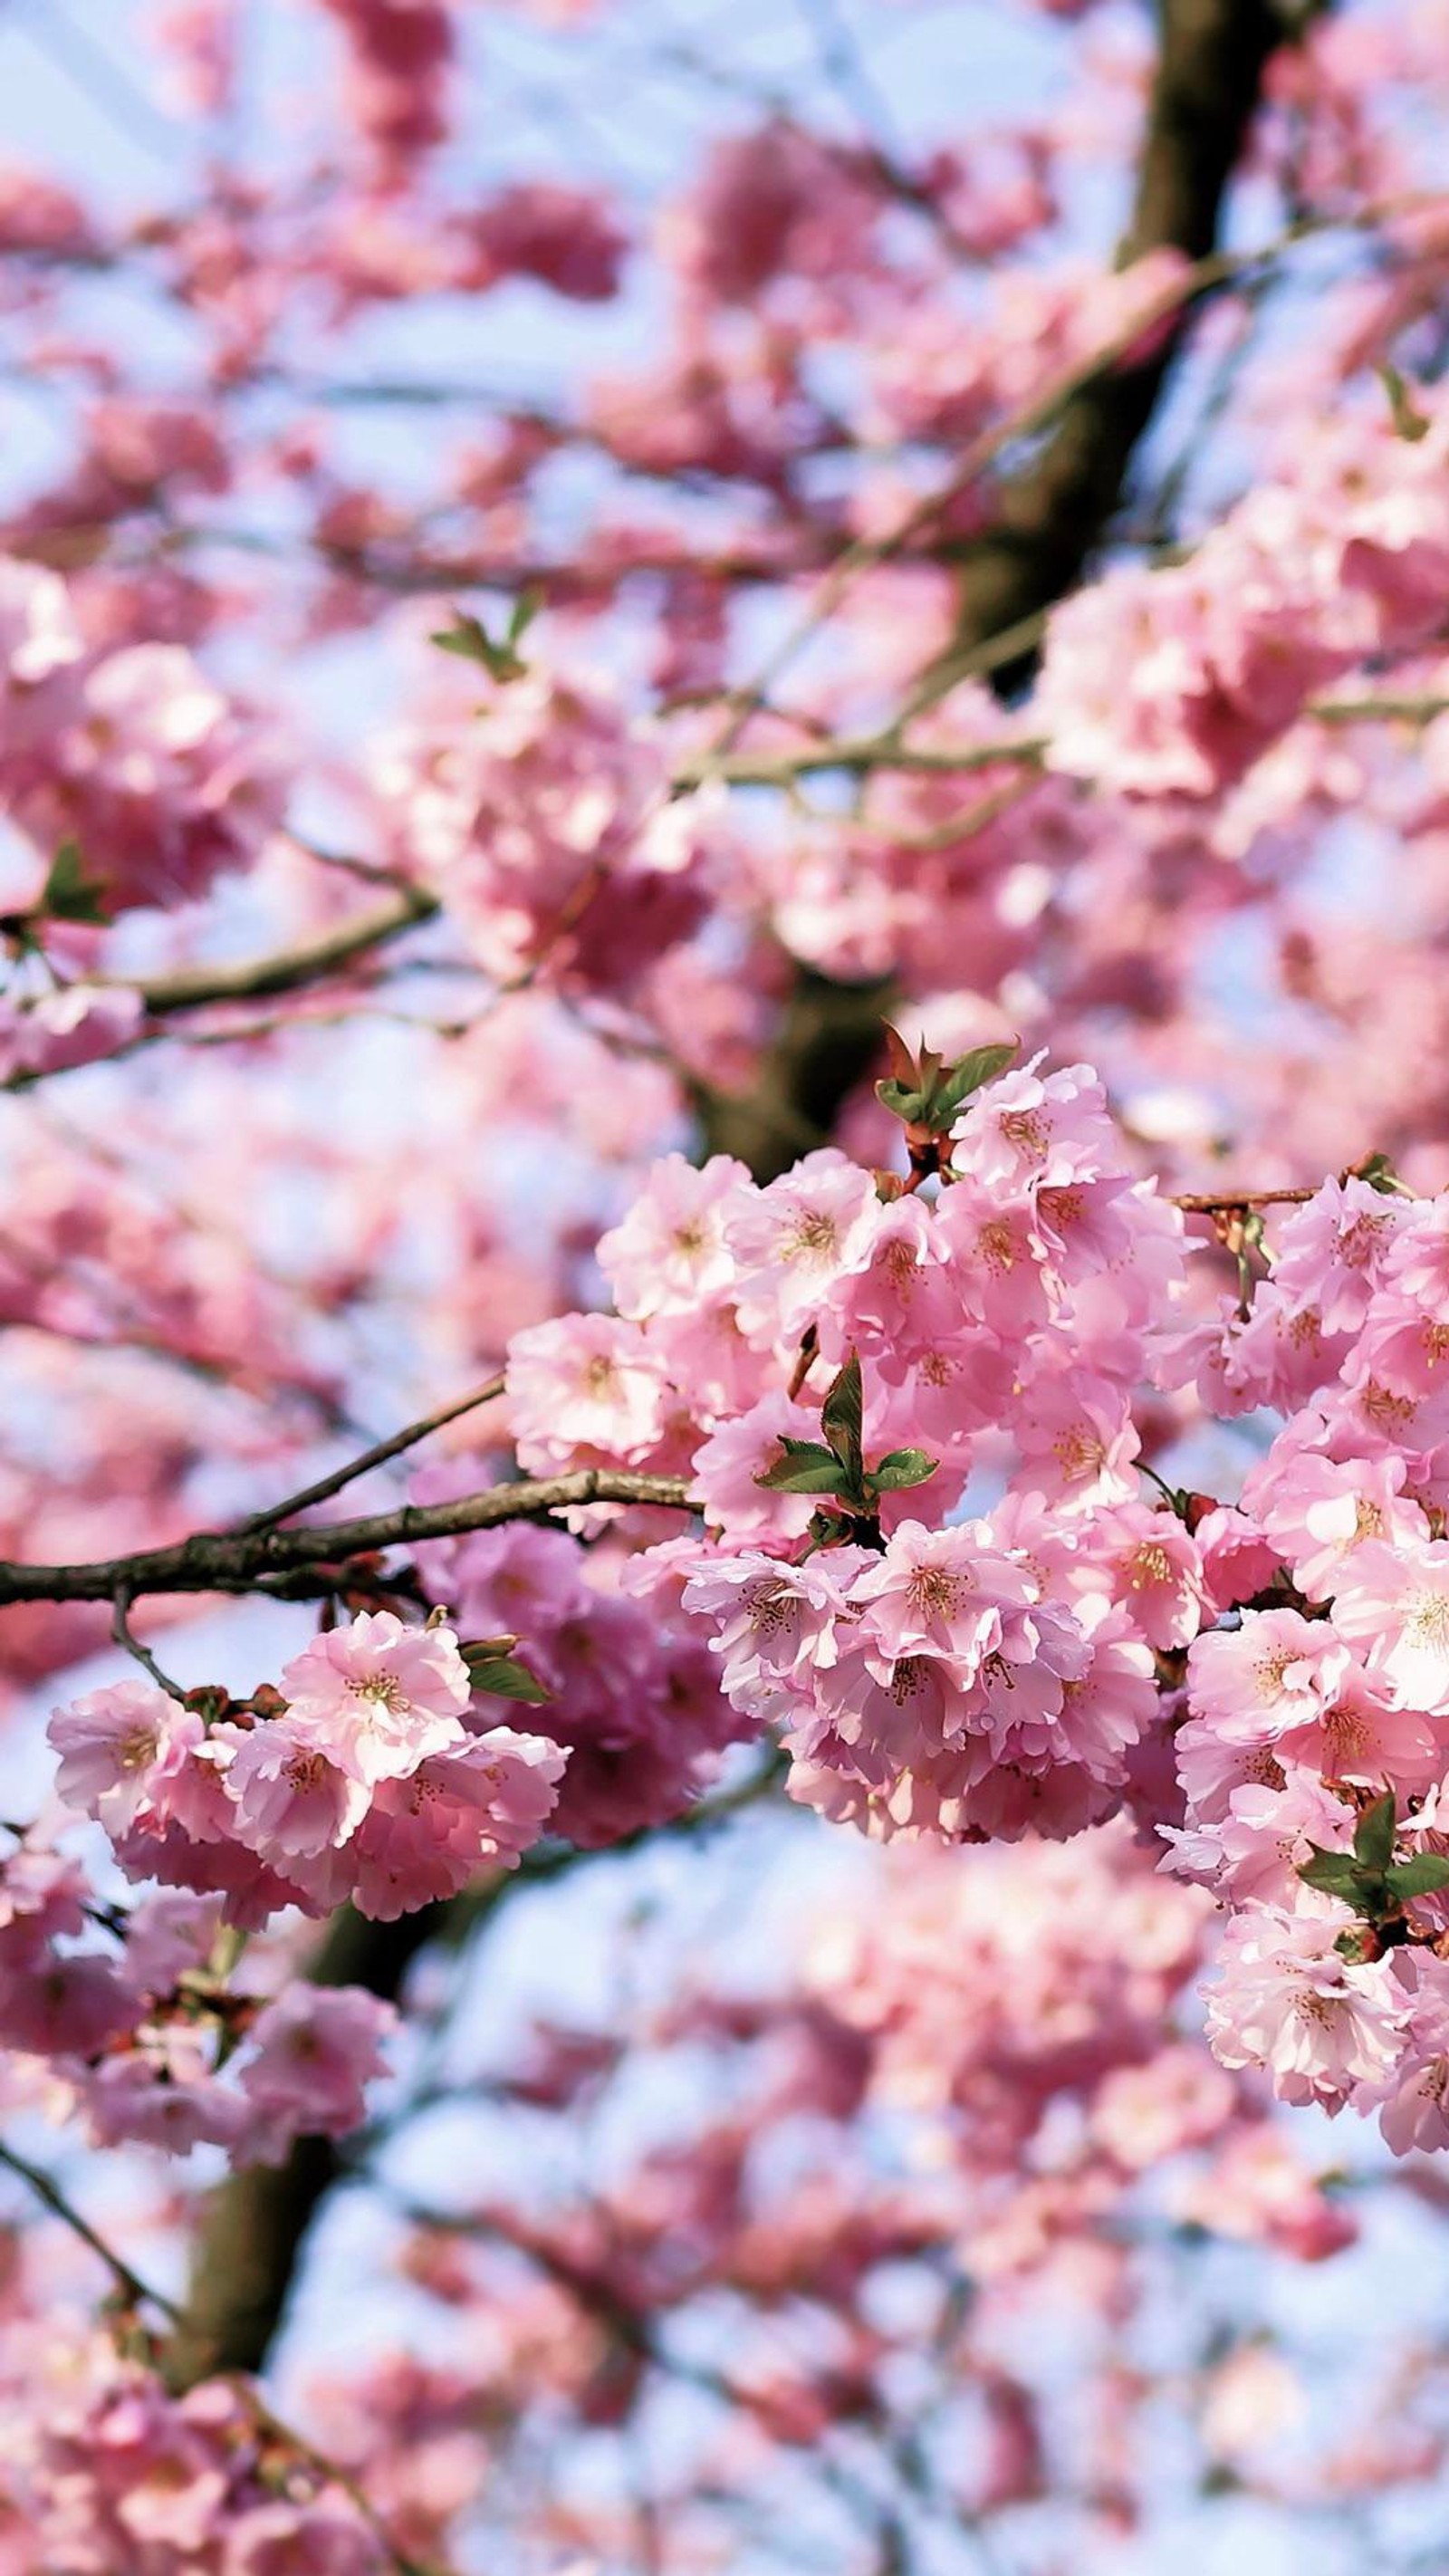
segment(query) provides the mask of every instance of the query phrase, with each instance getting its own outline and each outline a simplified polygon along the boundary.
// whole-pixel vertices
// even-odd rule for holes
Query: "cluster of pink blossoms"
[[[441,0],[317,0],[317,4],[338,23],[350,50],[345,104],[376,156],[380,180],[392,186],[402,182],[419,160],[442,141],[447,131],[447,81],[454,51],[455,31],[451,9]]]
[[[298,2133],[342,2135],[360,2123],[368,2080],[384,2071],[380,2047],[395,2019],[393,2008],[362,1990],[288,1984],[276,1995],[227,1975],[220,1899],[176,1890],[155,1890],[128,1910],[100,1902],[80,1862],[31,1833],[0,1866],[0,2036],[9,2102],[42,2101],[53,2117],[63,2105],[98,2145],[139,2144],[182,2155],[200,2142],[225,2148],[238,2163],[280,2162]]]
[[[1223,2064],[1266,2073],[1286,2099],[1378,2109],[1394,2146],[1449,2142],[1449,1327],[1449,1201],[1418,1201],[1357,1177],[1327,1184],[1284,1222],[1255,1294],[1188,1311],[1182,1217],[1127,1171],[1099,1082],[1084,1066],[995,1072],[991,1049],[938,1104],[904,1097],[911,1183],[822,1149],[764,1187],[733,1161],[666,1158],[597,1251],[618,1311],[564,1316],[514,1335],[505,1378],[510,1435],[529,1472],[624,1467],[687,1480],[706,1531],[662,1536],[648,1508],[586,1507],[580,1533],[509,1525],[420,1550],[420,1574],[467,1631],[523,1644],[549,1705],[546,1736],[495,1726],[451,1626],[368,1612],[321,1636],[245,1705],[132,1680],[86,1696],[52,1719],[60,1800],[102,1824],[125,1874],[216,1899],[215,1919],[253,1926],[291,1905],[318,1916],[345,1899],[384,1919],[456,1891],[552,1829],[593,1848],[682,1812],[733,1741],[769,1732],[783,1743],[792,1795],[870,1833],[968,1841],[1069,1836],[1127,1809],[1176,1872],[1208,1882],[1231,1912],[1208,2026]],[[13,2042],[94,2066],[67,2068],[98,2128],[167,2062],[193,2136],[269,2136],[252,2059],[216,2084],[207,2047],[165,2004],[187,1980],[171,1953],[199,1940],[195,1910],[156,1918],[165,1974],[76,1948],[77,1892],[63,1865],[29,1853],[10,1873]],[[1139,1491],[1144,1449],[1174,1427],[1170,1393],[1191,1383],[1208,1415],[1279,1417],[1234,1502]],[[358,2055],[376,2036],[341,2013],[336,2118],[356,2116]]]
[[[57,2381],[37,2430],[36,2456],[24,2463],[19,2489],[41,2558],[16,2561],[17,2568],[42,2564],[56,2576],[216,2576],[386,2576],[398,2557],[339,2480],[304,2455],[273,2425],[242,2384],[208,2379],[177,2399],[168,2395],[155,2375],[98,2345],[74,2357],[63,2381],[53,2352],[44,2358]]]
[[[726,1693],[760,1721],[775,1721],[792,1756],[791,1790],[829,1815],[880,1833],[922,1828],[955,1839],[1016,1838],[1029,1830],[1068,1835],[1114,1811],[1128,1783],[1131,1753],[1157,1712],[1152,1657],[1129,1613],[1064,1581],[1054,1598],[1030,1546],[1019,1544],[1020,1516],[1004,1510],[938,1530],[907,1520],[879,1554],[852,1545],[796,1569],[749,1551],[700,1571],[686,1588],[685,1603],[713,1623]],[[1153,1546],[1151,1531],[1128,1522],[1120,1532],[1124,1554]]]
[[[706,908],[707,876],[698,800],[671,801],[662,749],[600,688],[533,670],[492,689],[485,705],[441,729],[411,731],[379,756],[376,784],[393,863],[437,893],[479,964],[504,984],[546,967],[551,982],[627,995],[660,955],[696,930]]]
[[[82,1864],[37,1830],[0,1866],[0,2044],[12,2053],[11,2082],[78,2109],[98,2143],[139,2142],[183,2153],[202,2142],[225,2147],[237,2162],[279,2161],[299,2131],[339,2135],[356,2126],[394,2012],[365,1991],[290,1984],[273,1997],[251,1977],[234,1979],[229,1929],[255,1930],[290,1907],[316,1918],[346,1901],[383,1920],[456,1893],[485,1869],[512,1867],[551,1817],[567,1756],[553,1741],[492,1723],[496,1700],[477,1695],[453,1630],[378,1612],[322,1634],[282,1670],[283,1692],[263,1690],[242,1707],[206,1690],[184,1702],[147,1679],[110,1684],[58,1709],[50,1722],[59,1809],[95,1819],[126,1877],[154,1888],[128,1910],[99,1900]]]
[[[1219,1320],[1186,1334],[1177,1369],[1194,1369],[1208,1409],[1227,1416],[1259,1410],[1287,1418],[1246,1478],[1238,1508],[1216,1517],[1237,1559],[1235,1622],[1196,1638],[1186,1662],[1186,1718],[1174,1740],[1184,1813],[1172,1836],[1176,1866],[1211,1883],[1233,1908],[1209,2019],[1215,2048],[1226,2063],[1264,2068],[1284,2099],[1378,2110],[1395,2149],[1449,2145],[1449,1912],[1441,1887],[1449,1837],[1449,1544],[1442,1535],[1449,1502],[1449,1202],[1388,1195],[1352,1178],[1329,1184],[1275,1227],[1274,1264],[1245,1317],[1227,1300]],[[1383,1815],[1384,1846],[1374,1867],[1356,1860],[1369,1807]]]
[[[885,1902],[844,1913],[813,1937],[804,1983],[860,2040],[863,2099],[930,2125],[949,2138],[963,2206],[953,2221],[976,2280],[1021,2277],[1081,2230],[1104,2225],[1137,2181],[1173,2160],[1170,2204],[1177,2217],[1313,2262],[1352,2241],[1354,2219],[1316,2183],[1247,2077],[1229,2075],[1178,2020],[1199,1961],[1208,1901],[1201,1891],[1164,1880],[1150,1845],[1122,1822],[1068,1847],[1037,1845],[960,1860],[916,1849],[882,1855]]]
[[[0,560],[0,810],[49,860],[67,840],[76,843],[84,871],[108,911],[143,905],[174,905],[204,892],[220,872],[250,865],[283,817],[283,778],[256,725],[213,685],[181,646],[135,644],[108,651],[88,647],[58,577],[20,561]]]
[[[49,1732],[61,1760],[56,1789],[63,1801],[101,1822],[127,1875],[224,1895],[227,1920],[253,1926],[290,1904],[318,1917],[345,1900],[383,1920],[459,1890],[482,1866],[509,1866],[538,1835],[553,1806],[564,1756],[544,1738],[493,1725],[487,1701],[474,1709],[469,1670],[448,1627],[407,1627],[393,1613],[379,1611],[323,1634],[284,1668],[275,1714],[205,1717],[152,1684],[127,1682],[94,1692],[55,1714]]]
[[[691,192],[662,212],[657,245],[700,309],[712,305],[753,307],[773,289],[796,318],[807,315],[817,328],[843,323],[865,286],[881,275],[876,239],[884,195],[868,153],[823,140],[791,120],[776,115],[752,132],[716,141]]]
[[[621,1312],[561,1319],[513,1338],[507,1396],[518,1454],[535,1471],[609,1461],[690,1474],[712,1541],[668,1540],[639,1559],[634,1583],[684,1584],[684,1609],[709,1623],[725,1695],[751,1723],[783,1728],[795,1795],[879,1833],[921,1827],[959,1837],[1073,1832],[1118,1805],[1157,1703],[1152,1648],[1186,1643],[1202,1598],[1196,1550],[1176,1521],[1138,1500],[1133,1394],[1181,1280],[1181,1221],[1125,1172],[1099,1084],[1080,1066],[1045,1076],[1035,1066],[990,1083],[955,1121],[943,1186],[932,1204],[823,1149],[763,1189],[723,1157],[695,1170],[676,1157],[657,1165],[643,1197],[598,1249]],[[818,1439],[825,1386],[853,1352],[862,1370],[864,1461],[922,1452],[909,1480],[880,1494],[880,1548],[858,1541],[803,1555],[821,1494],[765,1484],[788,1442]],[[988,1484],[1009,1489],[990,1511],[940,1526]]]
[[[582,1849],[596,1849],[683,1813],[718,1767],[718,1754],[752,1728],[721,1694],[717,1664],[694,1623],[668,1598],[647,1558],[624,1560],[617,1590],[587,1579],[588,1554],[563,1531],[516,1524],[422,1547],[416,1552],[424,1581],[469,1633],[526,1635],[530,1668],[550,1695],[541,1715],[552,1742],[567,1752],[549,1828]],[[420,1478],[418,1492],[437,1490]]]
[[[507,1395],[519,1455],[536,1471],[609,1463],[689,1475],[710,1539],[669,1538],[636,1558],[630,1587],[666,1590],[709,1627],[724,1694],[747,1723],[782,1736],[793,1795],[873,1833],[923,1832],[958,1840],[1073,1833],[1126,1805],[1232,1908],[1210,2029],[1224,2063],[1264,2068],[1286,2098],[1380,2108],[1391,2144],[1449,2142],[1449,1863],[1449,1539],[1449,1228],[1444,1201],[1418,1203],[1355,1179],[1327,1185],[1280,1229],[1275,1263],[1250,1304],[1205,1322],[1180,1315],[1181,1221],[1125,1172],[1099,1086],[1082,1067],[1045,1075],[1034,1065],[978,1089],[940,1140],[934,1198],[822,1150],[764,1189],[732,1163],[666,1160],[598,1253],[620,1309],[525,1330],[510,1346]],[[1145,1380],[1170,1388],[1192,1378],[1209,1414],[1273,1409],[1287,1421],[1231,1506],[1140,1499],[1138,1406]],[[848,1360],[863,1384],[853,1492],[837,1410]],[[1388,1844],[1371,1866],[1359,1851],[1370,1808],[1387,1820]]]
[[[1054,611],[1031,715],[1054,768],[1136,797],[1203,799],[1228,789],[1297,720],[1311,695],[1375,654],[1400,654],[1427,642],[1440,622],[1449,568],[1449,510],[1444,473],[1449,415],[1441,406],[1415,441],[1396,434],[1387,416],[1354,418],[1333,436],[1308,442],[1295,477],[1259,486],[1213,528],[1187,561],[1157,572],[1135,562],[1112,570]]]

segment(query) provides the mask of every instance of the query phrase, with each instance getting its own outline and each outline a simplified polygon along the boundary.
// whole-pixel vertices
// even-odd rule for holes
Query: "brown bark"
[[[962,556],[958,629],[952,657],[940,678],[990,640],[1052,604],[1073,585],[1120,503],[1134,451],[1148,425],[1181,336],[1182,325],[1163,334],[1149,357],[1086,385],[1069,404],[1038,461],[1003,487],[993,524]],[[1286,33],[1284,16],[1265,0],[1161,0],[1158,62],[1150,98],[1132,220],[1120,252],[1122,265],[1153,250],[1172,248],[1197,261],[1215,246],[1222,201],[1257,104],[1266,60]],[[1001,675],[1008,681],[1023,674],[1020,661]]]
[[[969,671],[989,663],[994,685],[1008,692],[1029,677],[1040,615],[1074,585],[1121,503],[1133,455],[1152,417],[1185,326],[1185,315],[1162,333],[1146,360],[1093,378],[1068,400],[1038,456],[999,487],[993,523],[977,538],[948,552],[959,568],[957,626],[950,651],[927,676],[924,694],[937,699]],[[1159,58],[1151,90],[1132,218],[1120,255],[1124,263],[1155,249],[1172,248],[1197,261],[1214,249],[1225,189],[1245,145],[1268,57],[1290,30],[1271,0],[1159,0]],[[711,1148],[739,1153],[763,1179],[775,1176],[801,1151],[803,1124],[827,1136],[842,1103],[869,1069],[879,1049],[880,1022],[892,999],[888,984],[837,985],[802,969],[750,1101],[710,1103],[705,1123]],[[1009,649],[1017,629],[1034,637],[1029,649]],[[1005,654],[988,651],[998,637],[1009,646]]]
[[[169,1546],[111,1559],[65,1565],[0,1560],[0,1607],[26,1601],[133,1601],[143,1596],[188,1593],[257,1593],[290,1587],[289,1597],[325,1597],[344,1588],[350,1560],[600,1501],[690,1509],[688,1480],[624,1470],[584,1469],[563,1476],[499,1484],[436,1506],[403,1504],[387,1512],[297,1529],[278,1527],[263,1515],[238,1531],[196,1534]]]
[[[317,2209],[340,2175],[337,2149],[326,2137],[297,2139],[281,2167],[252,2167],[235,2173],[213,2193],[196,2251],[186,2312],[165,2353],[166,2378],[181,2392],[216,2371],[261,2369],[282,2320],[303,2245]],[[333,1919],[308,1974],[321,1986],[361,1985],[385,2000],[396,2002],[413,1959],[438,1930],[442,1908],[434,1905],[389,1923],[369,1922],[345,1906]]]

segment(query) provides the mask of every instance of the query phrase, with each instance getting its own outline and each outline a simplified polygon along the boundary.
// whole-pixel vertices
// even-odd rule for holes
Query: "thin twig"
[[[136,987],[148,1012],[166,1016],[231,1000],[248,1000],[297,989],[347,965],[379,945],[434,917],[440,908],[436,899],[420,888],[406,888],[371,911],[354,916],[317,937],[268,955],[226,964],[182,969],[139,980]]]
[[[1251,1191],[1227,1191],[1215,1193],[1185,1193],[1172,1196],[1169,1203],[1185,1213],[1206,1215],[1227,1214],[1275,1204],[1305,1204],[1317,1196],[1322,1183]]]
[[[1185,1213],[1209,1215],[1231,1214],[1274,1205],[1303,1205],[1314,1199],[1326,1184],[1322,1181],[1313,1184],[1276,1186],[1264,1189],[1177,1194],[1167,1202]],[[1379,1188],[1390,1195],[1413,1199],[1419,1194],[1385,1167],[1382,1157],[1370,1152],[1339,1170],[1335,1176],[1341,1187],[1353,1180],[1375,1179]]]
[[[250,2410],[259,2429],[290,2450],[329,2483],[341,2488],[364,2518],[398,2576],[448,2576],[448,2572],[435,2564],[427,2565],[408,2554],[392,2536],[383,2518],[355,2477],[277,2414],[253,2381],[240,2374],[227,2374],[227,2381]]]
[[[729,786],[788,787],[808,776],[838,772],[864,774],[875,771],[956,776],[1007,763],[1039,768],[1049,745],[1041,738],[1017,738],[994,742],[904,744],[888,731],[880,734],[826,739],[777,756],[734,755],[707,752],[677,764],[673,774],[675,786],[686,790],[714,780]]]
[[[9,2170],[102,2261],[131,2309],[149,2303],[177,2323],[182,2312],[175,2302],[146,2283],[122,2257],[115,2252],[73,2205],[48,2173],[0,2140],[0,2165]]]
[[[181,1688],[166,1675],[143,1642],[132,1631],[129,1620],[130,1588],[124,1583],[118,1586],[114,1595],[112,1633],[114,1642],[143,1667],[152,1680],[171,1697],[179,1699],[184,1695]]]
[[[1355,698],[1326,698],[1312,701],[1308,710],[1318,721],[1327,724],[1347,724],[1370,720],[1426,724],[1449,710],[1449,696],[1435,693],[1413,695],[1371,694]]]
[[[238,1534],[248,1534],[274,1527],[304,1509],[330,1498],[362,1475],[400,1455],[427,1436],[473,1410],[496,1399],[503,1391],[506,1377],[500,1372],[478,1389],[420,1419],[284,1501],[254,1515],[238,1525]]]

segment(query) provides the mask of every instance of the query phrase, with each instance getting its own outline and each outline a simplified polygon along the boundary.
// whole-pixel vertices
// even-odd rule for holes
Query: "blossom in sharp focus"
[[[385,1778],[405,1775],[426,1757],[460,1740],[460,1719],[471,1697],[468,1671],[452,1631],[444,1626],[406,1626],[393,1612],[359,1613],[350,1623],[325,1632],[282,1669],[281,1687],[289,1702],[289,1725],[295,1737],[314,1746],[368,1788]]]
[[[205,1735],[201,1719],[151,1682],[127,1680],[89,1694],[53,1714],[48,1727],[49,1740],[61,1758],[56,1784],[60,1798],[92,1815],[114,1833],[122,1833],[144,1813],[157,1817],[165,1813],[169,1786]]]
[[[1207,2027],[1214,2054],[1228,2068],[1255,2067],[1268,2074],[1280,2099],[1297,2104],[1316,2102],[1335,2112],[1360,2088],[1383,2085],[1397,2063],[1408,2015],[1387,1962],[1350,1967],[1335,1949],[1344,1918],[1286,1913],[1279,1908],[1259,1907],[1233,1918],[1225,1928],[1216,1979],[1208,1994]]]

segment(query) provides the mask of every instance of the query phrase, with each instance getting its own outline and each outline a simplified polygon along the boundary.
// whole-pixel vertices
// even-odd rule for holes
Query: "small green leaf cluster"
[[[42,917],[103,927],[109,919],[102,882],[87,873],[79,844],[68,838],[57,849],[36,910]]]
[[[1381,1935],[1402,1924],[1404,1906],[1413,1900],[1449,1887],[1449,1857],[1421,1851],[1402,1861],[1395,1861],[1396,1799],[1390,1790],[1359,1814],[1350,1851],[1332,1851],[1310,1845],[1311,1858],[1299,1865],[1297,1875],[1306,1885],[1339,1899]],[[1346,1932],[1337,1946],[1348,1955],[1359,1956],[1363,1936]]]
[[[1404,1187],[1396,1173],[1388,1155],[1380,1150],[1365,1157],[1355,1168],[1353,1176],[1362,1180],[1382,1195],[1402,1195]]]
[[[517,1638],[505,1636],[461,1643],[460,1651],[475,1690],[530,1704],[540,1704],[552,1698],[553,1692],[512,1653]]]
[[[773,1491],[829,1497],[842,1507],[838,1513],[817,1512],[810,1533],[822,1545],[857,1533],[858,1524],[877,1522],[881,1494],[909,1489],[928,1481],[939,1464],[921,1449],[906,1448],[890,1451],[868,1469],[863,1455],[863,1384],[858,1356],[853,1352],[825,1394],[821,1410],[822,1443],[780,1436],[780,1458],[756,1478],[757,1484]]]
[[[986,1083],[994,1079],[1010,1065],[1018,1051],[1016,1042],[982,1045],[949,1064],[927,1047],[915,1056],[895,1029],[886,1029],[894,1071],[891,1077],[875,1085],[878,1100],[907,1126],[935,1137],[948,1131],[964,1102]]]
[[[523,637],[542,604],[542,595],[536,590],[526,590],[514,601],[503,637],[495,642],[477,616],[459,611],[452,627],[432,633],[430,639],[439,649],[482,666],[496,683],[506,683],[523,675],[528,667],[518,649]]]
[[[1399,439],[1418,444],[1427,434],[1431,426],[1430,418],[1419,407],[1413,397],[1414,389],[1395,366],[1385,363],[1376,370],[1384,387],[1389,402],[1394,433]]]

